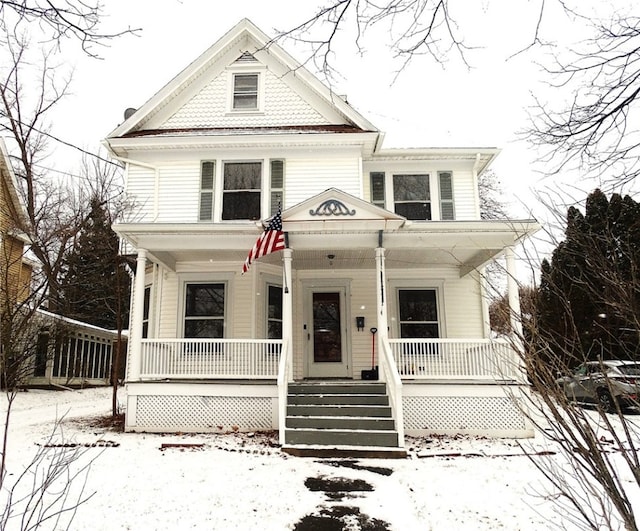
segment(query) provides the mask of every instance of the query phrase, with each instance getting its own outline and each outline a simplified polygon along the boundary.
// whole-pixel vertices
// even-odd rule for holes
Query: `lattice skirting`
[[[262,392],[250,386],[241,389],[226,390],[220,393],[201,393],[196,392],[175,393],[176,389],[166,389],[149,391],[145,389],[139,394],[130,393],[128,397],[126,426],[128,431],[167,432],[179,431],[190,432],[212,432],[270,430],[277,428],[277,398],[270,392]]]
[[[521,408],[523,405],[522,400],[511,396],[503,395],[501,396],[404,396],[403,401],[403,409],[405,432],[410,435],[449,434],[479,434],[488,436],[519,437],[529,437],[533,435],[532,428]]]

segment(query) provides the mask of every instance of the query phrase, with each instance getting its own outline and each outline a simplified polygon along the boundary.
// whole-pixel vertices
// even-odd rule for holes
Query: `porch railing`
[[[285,436],[288,387],[288,383],[293,379],[291,374],[292,360],[292,351],[288,341],[283,341],[282,353],[279,366],[277,383],[278,387],[278,409],[279,431],[279,441],[282,446],[285,442]]]
[[[397,369],[402,379],[461,379],[514,381],[521,381],[523,377],[520,361],[516,353],[508,342],[503,340],[428,339],[390,339],[389,341]]]
[[[402,397],[402,381],[400,375],[394,362],[392,352],[389,344],[387,340],[382,340],[378,342],[379,344],[379,363],[382,376],[387,385],[389,399],[398,434],[398,446],[404,448],[404,427]]]
[[[254,339],[142,339],[141,379],[168,379],[172,378],[189,379],[208,379],[212,378],[237,379],[249,378],[254,379],[277,379],[278,369],[282,347],[282,340]]]

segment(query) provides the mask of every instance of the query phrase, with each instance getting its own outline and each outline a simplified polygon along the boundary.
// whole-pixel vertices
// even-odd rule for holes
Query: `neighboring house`
[[[21,386],[66,386],[109,385],[111,381],[111,364],[117,333],[34,308],[31,298],[31,279],[36,262],[27,257],[29,239],[20,228],[25,226],[27,217],[24,205],[18,194],[16,178],[4,141],[0,137],[0,327],[2,331],[2,355],[5,343],[20,346],[12,355],[16,361],[16,374]],[[23,329],[5,334],[17,322]],[[28,318],[28,326],[23,325]]]
[[[13,307],[20,302],[26,300],[30,292],[30,284],[33,267],[33,262],[25,258],[24,249],[28,239],[21,228],[25,221],[26,216],[23,204],[18,195],[16,179],[9,157],[4,140],[0,137],[0,313],[5,312],[7,307]]]
[[[377,447],[402,454],[405,433],[478,433],[488,435],[528,436],[533,433],[519,407],[518,393],[525,388],[518,361],[507,344],[490,340],[487,305],[482,276],[485,264],[506,254],[513,308],[517,312],[513,247],[539,228],[534,220],[482,221],[480,215],[477,181],[500,151],[493,148],[383,149],[381,132],[341,98],[337,96],[245,18],[137,110],[127,109],[124,121],[104,141],[112,156],[126,164],[127,195],[140,207],[134,218],[113,227],[137,254],[127,373],[126,429],[130,431],[201,431],[279,429],[282,444],[291,452],[320,452],[326,446]],[[267,220],[281,205],[286,248],[254,261],[244,275],[241,267]]]
[[[61,316],[44,310],[37,310],[33,320],[37,323],[37,333],[33,342],[33,354],[29,358],[29,366],[24,383],[25,387],[53,387],[76,388],[112,385],[112,365],[117,346],[118,335],[117,331],[109,330],[80,321]],[[126,352],[126,343],[127,339],[126,334],[122,336],[123,352]],[[124,379],[124,354],[119,379]]]

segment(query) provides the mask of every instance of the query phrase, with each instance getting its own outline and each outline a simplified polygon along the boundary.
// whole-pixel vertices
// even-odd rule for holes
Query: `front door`
[[[346,289],[340,288],[311,288],[307,290],[306,328],[307,358],[307,376],[313,378],[342,378],[350,376],[349,363],[349,354],[346,347],[347,343],[347,336],[345,312]]]

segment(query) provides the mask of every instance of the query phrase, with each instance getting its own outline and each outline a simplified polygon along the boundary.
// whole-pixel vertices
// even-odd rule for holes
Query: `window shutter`
[[[453,195],[452,172],[439,172],[440,203],[441,205],[441,220],[455,220]]]
[[[209,161],[204,161],[201,165],[200,203],[199,206],[199,221],[211,221],[213,218],[213,195],[215,171],[215,162]]]
[[[284,203],[284,160],[278,159],[274,159],[270,161],[270,194],[271,192],[270,201],[271,201],[270,210],[271,215],[276,214],[279,204],[284,208],[283,201]]]
[[[385,208],[385,172],[370,172],[371,202],[378,207]]]

